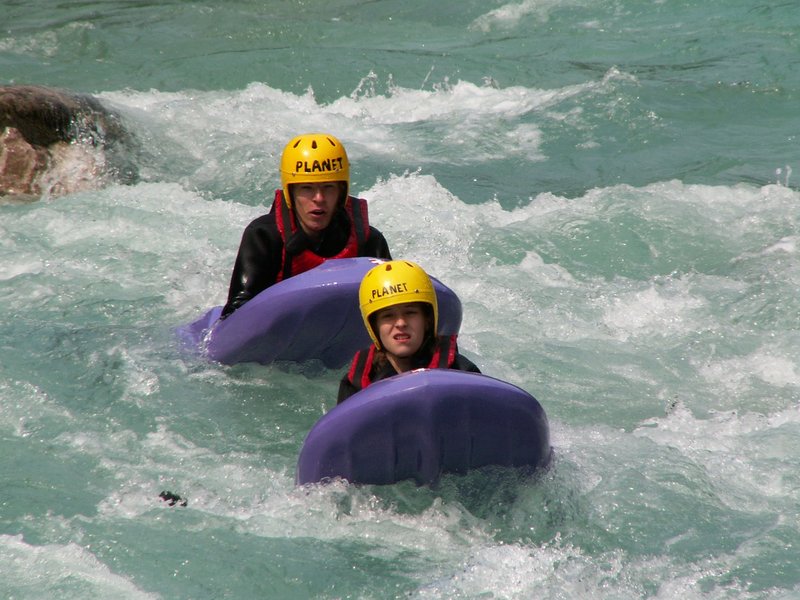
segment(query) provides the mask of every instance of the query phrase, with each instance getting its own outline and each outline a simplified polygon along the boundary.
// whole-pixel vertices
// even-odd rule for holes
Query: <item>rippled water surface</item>
[[[133,140],[129,149],[138,180],[24,202],[0,199],[0,594],[9,598],[800,598],[800,411],[799,154],[800,14],[792,2],[615,0],[310,2],[1,2],[0,84],[36,83],[94,95],[120,115]],[[533,480],[494,470],[444,478],[438,486],[294,486],[294,468],[304,435],[333,404],[341,373],[314,365],[220,366],[180,351],[172,331],[223,300],[242,228],[271,202],[280,151],[288,138],[308,130],[328,130],[344,140],[353,164],[353,190],[369,200],[371,221],[386,235],[395,256],[416,260],[458,293],[465,307],[460,349],[489,374],[534,393],[549,414],[555,468]],[[163,489],[180,493],[189,504],[171,507],[157,497]]]

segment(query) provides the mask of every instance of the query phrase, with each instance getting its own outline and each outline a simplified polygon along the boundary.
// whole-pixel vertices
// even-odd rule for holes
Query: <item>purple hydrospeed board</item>
[[[360,484],[389,484],[412,478],[420,485],[435,482],[442,473],[465,473],[471,469],[491,465],[540,468],[548,466],[551,455],[548,421],[544,410],[535,398],[521,388],[485,375],[446,369],[424,369],[399,375],[374,383],[335,407],[318,420],[306,437],[299,456],[296,477],[297,484],[313,483],[337,478]]]
[[[329,368],[338,368],[348,363],[356,351],[370,345],[371,341],[365,329],[358,305],[358,288],[365,273],[381,261],[371,258],[330,259],[314,269],[280,282],[266,289],[221,321],[219,317],[222,307],[214,307],[197,320],[177,329],[178,337],[185,346],[206,355],[209,359],[225,364],[252,362],[267,364],[277,361],[301,362],[316,359]],[[439,334],[451,335],[459,333],[462,317],[461,302],[454,292],[432,277],[439,307]]]

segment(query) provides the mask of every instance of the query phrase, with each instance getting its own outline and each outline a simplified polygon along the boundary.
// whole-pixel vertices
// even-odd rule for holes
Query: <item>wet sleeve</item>
[[[280,266],[282,250],[280,237],[275,228],[268,225],[262,217],[249,224],[243,233],[233,270],[230,283],[227,302],[222,311],[222,316],[225,317],[262,291],[275,283]]]
[[[388,244],[383,234],[374,227],[370,226],[370,235],[364,247],[364,251],[362,255],[372,257],[388,260],[392,259]]]
[[[349,381],[347,374],[345,374],[340,381],[339,390],[337,398],[337,404],[340,404],[358,391],[356,387]]]

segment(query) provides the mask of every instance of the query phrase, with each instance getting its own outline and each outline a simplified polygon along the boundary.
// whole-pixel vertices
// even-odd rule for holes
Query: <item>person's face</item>
[[[342,187],[338,181],[329,182],[293,184],[291,191],[294,209],[301,226],[307,235],[313,238],[319,236],[330,224],[336,210]]]
[[[424,340],[427,326],[427,317],[423,307],[420,303],[406,303],[385,308],[379,311],[376,315],[375,321],[381,343],[386,352],[400,358],[408,358],[415,354],[420,348]]]

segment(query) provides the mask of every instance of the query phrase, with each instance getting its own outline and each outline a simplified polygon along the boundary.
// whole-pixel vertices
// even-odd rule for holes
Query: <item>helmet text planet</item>
[[[336,157],[327,159],[321,161],[315,160],[309,163],[308,161],[296,161],[295,173],[307,173],[332,172],[341,171],[344,167],[342,157]]]
[[[375,299],[383,297],[388,295],[405,292],[409,292],[407,283],[404,282],[393,285],[389,285],[382,288],[372,289],[372,298]]]

